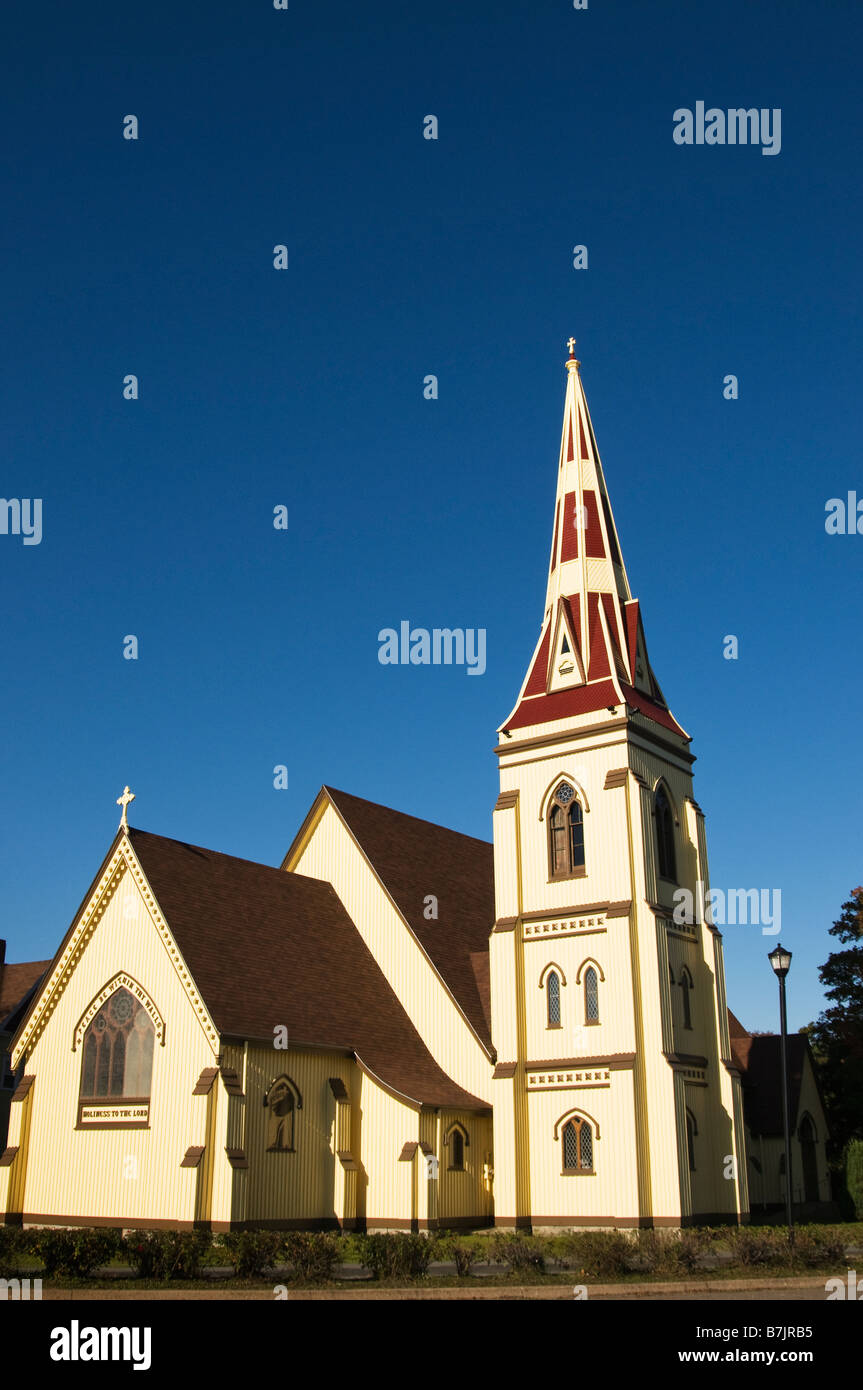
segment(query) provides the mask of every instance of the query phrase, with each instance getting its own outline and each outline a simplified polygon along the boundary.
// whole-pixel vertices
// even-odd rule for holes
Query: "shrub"
[[[261,1277],[282,1261],[284,1251],[285,1239],[283,1232],[269,1230],[249,1230],[224,1233],[219,1237],[218,1244],[226,1250],[239,1278],[250,1278]]]
[[[325,1232],[290,1232],[282,1237],[282,1252],[293,1268],[296,1281],[321,1283],[332,1279],[335,1266],[340,1260],[340,1240],[336,1234]]]
[[[637,1261],[639,1250],[637,1245],[622,1232],[581,1230],[570,1232],[560,1241],[567,1265],[572,1269],[593,1278],[607,1278],[621,1275],[627,1271],[632,1263]],[[648,1258],[652,1252],[646,1251]]]
[[[487,1242],[480,1243],[475,1237],[466,1237],[450,1231],[438,1236],[435,1242],[435,1252],[444,1260],[449,1260],[455,1263],[457,1276],[468,1277],[474,1265],[481,1261],[487,1250]]]
[[[740,1226],[730,1237],[728,1243],[736,1262],[746,1267],[780,1265],[790,1263],[790,1251],[787,1234],[784,1228],[776,1229],[762,1227]]]
[[[849,1142],[846,1148],[844,1158],[844,1174],[845,1188],[854,1212],[854,1219],[863,1221],[863,1140],[855,1139]]]
[[[421,1234],[381,1233],[361,1236],[358,1241],[360,1257],[364,1265],[371,1270],[375,1279],[386,1278],[399,1278],[416,1279],[426,1274],[432,1251],[432,1242]]]
[[[198,1277],[204,1257],[211,1246],[211,1238],[208,1232],[200,1230],[185,1231],[173,1230],[133,1230],[126,1234],[123,1245],[127,1257],[140,1278],[157,1280],[178,1279],[192,1279]]]
[[[20,1258],[25,1248],[21,1228],[17,1227],[0,1226],[0,1277],[14,1277],[17,1271]]]
[[[495,1259],[508,1264],[510,1273],[545,1273],[546,1256],[549,1252],[549,1243],[542,1237],[512,1232],[496,1231],[492,1236],[489,1243],[493,1255]]]
[[[95,1268],[107,1263],[122,1250],[122,1242],[119,1230],[108,1228],[66,1228],[58,1229],[44,1228],[28,1233],[27,1245],[42,1260],[46,1277],[59,1276],[77,1278],[88,1278]]]
[[[653,1230],[640,1232],[637,1237],[637,1247],[640,1268],[652,1272],[673,1275],[688,1274],[698,1267],[701,1256],[707,1252],[716,1233],[708,1228],[686,1228],[664,1232]]]
[[[845,1241],[838,1232],[828,1227],[810,1225],[799,1228],[795,1234],[794,1255],[805,1267],[818,1268],[845,1264]]]

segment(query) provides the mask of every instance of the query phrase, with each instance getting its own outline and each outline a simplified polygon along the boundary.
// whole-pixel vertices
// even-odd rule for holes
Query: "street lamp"
[[[794,1236],[792,1210],[792,1172],[789,1121],[787,1059],[786,1039],[787,1035],[785,980],[790,968],[792,953],[778,944],[774,951],[768,954],[768,958],[779,981],[780,1005],[782,1090],[786,1180],[786,1213],[790,1244],[793,1248]]]

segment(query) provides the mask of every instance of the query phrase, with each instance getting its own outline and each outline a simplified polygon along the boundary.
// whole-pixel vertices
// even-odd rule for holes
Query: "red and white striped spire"
[[[637,600],[633,600],[574,349],[576,339],[570,338],[551,553],[542,631],[515,709],[503,728],[509,730],[628,704],[677,732],[683,732],[671,716],[649,664]]]

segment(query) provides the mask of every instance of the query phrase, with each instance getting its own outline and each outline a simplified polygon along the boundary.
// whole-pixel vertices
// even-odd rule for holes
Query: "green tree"
[[[827,987],[825,992],[830,1005],[807,1031],[810,1035],[828,1115],[834,1153],[841,1151],[851,1139],[863,1139],[863,887],[857,887],[842,908],[840,916],[829,931],[844,944],[845,949],[831,953],[819,973],[821,983]]]

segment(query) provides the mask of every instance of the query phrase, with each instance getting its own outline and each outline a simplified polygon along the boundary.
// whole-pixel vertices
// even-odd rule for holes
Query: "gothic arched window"
[[[145,1100],[150,1097],[155,1029],[148,1012],[128,990],[121,987],[112,993],[86,1029],[82,1048],[81,1099],[96,1100],[123,1097]]]
[[[692,1028],[691,1005],[690,992],[693,988],[693,984],[691,976],[687,968],[685,966],[681,973],[680,983],[683,1003],[683,1024],[684,1028],[691,1030]]]
[[[282,1151],[295,1152],[295,1117],[297,1108],[301,1107],[302,1101],[294,1084],[287,1075],[283,1074],[272,1082],[264,1098],[264,1106],[268,1108],[267,1127],[267,1150],[275,1152]]]
[[[687,1138],[688,1160],[690,1171],[695,1171],[696,1166],[695,1161],[695,1136],[697,1133],[697,1129],[694,1118],[688,1108],[685,1113]]]
[[[816,1202],[819,1198],[819,1186],[816,1151],[817,1137],[813,1121],[807,1112],[801,1120],[798,1130],[798,1138],[800,1142],[804,1185],[804,1201],[809,1202]]]
[[[585,973],[584,983],[585,1024],[599,1023],[598,984],[598,977],[595,969],[591,965]]]
[[[562,1134],[563,1148],[563,1173],[593,1172],[593,1136],[591,1127],[588,1121],[580,1117],[574,1117],[564,1125]]]
[[[671,881],[676,881],[676,867],[673,812],[665,789],[661,784],[655,793],[654,808],[656,826],[657,860],[659,877]]]
[[[560,979],[556,971],[551,971],[546,979],[547,1003],[547,1015],[548,1027],[559,1027],[561,1023],[560,996]]]
[[[449,1152],[448,1169],[456,1171],[463,1171],[465,1166],[465,1147],[469,1142],[466,1131],[457,1121],[451,1127],[445,1136],[444,1142]]]
[[[583,873],[585,866],[583,811],[574,789],[567,781],[560,783],[555,792],[548,818],[549,828],[550,877],[564,877]]]

